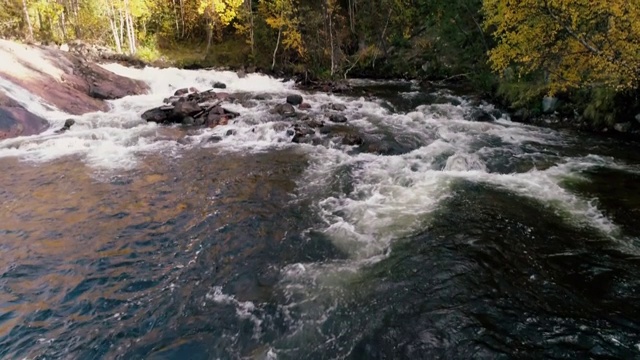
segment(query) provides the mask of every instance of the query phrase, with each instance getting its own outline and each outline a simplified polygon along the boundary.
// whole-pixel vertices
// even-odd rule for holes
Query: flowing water
[[[242,79],[231,73],[166,69],[135,70],[109,64],[112,71],[149,82],[153,93],[112,101],[112,111],[78,116],[70,132],[54,134],[68,116],[5,80],[0,86],[32,111],[47,118],[54,125],[45,134],[0,141],[0,161],[0,357],[38,359],[400,359],[525,359],[529,358],[640,359],[640,154],[640,145],[514,124],[499,114],[495,123],[470,122],[464,117],[478,105],[491,112],[493,107],[442,91],[430,93],[409,82],[354,82],[354,92],[343,96],[301,92],[290,83],[254,74]],[[226,82],[229,92],[260,93],[262,100],[228,106],[243,115],[234,122],[214,129],[191,130],[145,123],[138,116],[180,87],[208,88],[214,80]],[[292,143],[286,125],[268,110],[292,93],[301,93],[317,115],[327,103],[345,104],[350,125],[368,139],[378,140],[377,152],[332,141],[317,146]]]

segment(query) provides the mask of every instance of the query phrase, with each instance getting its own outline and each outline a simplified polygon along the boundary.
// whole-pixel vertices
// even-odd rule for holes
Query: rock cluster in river
[[[240,114],[222,107],[222,102],[234,99],[229,93],[210,90],[200,92],[194,88],[185,88],[176,90],[173,96],[169,97],[164,100],[164,105],[146,111],[140,116],[146,121],[164,124],[173,124],[178,123],[187,126],[201,126],[214,127],[218,125],[225,125],[232,119]],[[219,84],[217,88],[222,88]]]
[[[284,97],[279,100],[274,95],[262,94],[217,92],[212,89],[200,92],[194,88],[182,88],[164,100],[164,104],[146,111],[141,115],[144,120],[166,125],[179,124],[187,128],[200,127],[212,127],[233,124],[241,114],[230,110],[226,106],[230,104],[239,104],[246,108],[269,104],[270,109],[262,121],[272,122],[274,130],[285,133],[292,143],[331,147],[337,144],[352,146],[354,151],[388,155],[402,154],[417,149],[421,144],[394,138],[391,134],[370,134],[357,127],[350,124],[347,114],[348,106],[341,103],[331,103],[315,106],[305,101],[302,95],[295,94]],[[220,142],[226,136],[236,135],[236,129],[229,129],[223,134],[212,135],[207,142]]]

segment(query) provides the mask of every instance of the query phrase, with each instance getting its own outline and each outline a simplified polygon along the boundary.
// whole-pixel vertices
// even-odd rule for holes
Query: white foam
[[[190,71],[174,69],[158,69],[154,68],[134,69],[115,64],[103,66],[119,74],[146,81],[150,84],[151,90],[147,95],[127,97],[109,102],[111,110],[104,112],[98,112],[75,116],[63,112],[20,87],[0,77],[0,88],[31,112],[46,119],[51,125],[50,129],[39,135],[11,139],[0,141],[0,157],[18,157],[27,161],[42,162],[73,155],[79,156],[90,166],[97,169],[125,169],[137,166],[140,155],[149,152],[164,151],[169,153],[181,147],[174,141],[158,141],[158,125],[144,121],[139,116],[146,110],[162,104],[162,100],[179,88],[195,86],[204,89],[211,88],[214,81],[226,82],[228,92],[244,91],[282,93],[296,93],[291,82],[283,82],[267,76],[256,74],[250,74],[241,79],[235,73],[214,71]],[[287,141],[286,132],[277,133],[270,130],[270,126],[262,126],[264,137],[259,139],[252,134],[247,136],[264,148],[275,142]],[[256,113],[264,113],[267,109],[263,107],[254,112],[237,105],[229,105],[229,109],[234,109],[248,115],[245,119],[257,118]],[[76,124],[68,131],[58,135],[54,131],[61,128],[67,118],[75,119]],[[241,121],[238,133],[243,134],[254,130]],[[216,132],[225,131],[229,128],[219,127]],[[203,132],[203,138],[212,133]]]
[[[254,337],[259,337],[262,321],[253,313],[257,312],[257,308],[253,302],[249,301],[244,302],[236,300],[234,296],[223,293],[221,286],[214,286],[210,292],[205,295],[206,299],[218,304],[234,305],[236,311],[236,315],[241,319],[245,319],[249,320],[253,323],[255,328]]]

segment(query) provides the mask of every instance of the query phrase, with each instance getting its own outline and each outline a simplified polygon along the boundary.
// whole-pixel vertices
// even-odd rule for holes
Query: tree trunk
[[[60,31],[61,29],[62,35],[62,39],[65,43],[67,42],[67,38],[65,22],[65,12],[63,11],[60,16],[59,19]]]
[[[249,8],[248,7],[250,22],[250,30],[249,28],[250,34],[250,40],[251,52],[252,56],[255,56],[254,35],[254,20],[253,9],[252,0],[248,0],[248,4]]]
[[[124,17],[122,9],[119,9],[119,30],[120,42],[123,46],[124,44],[124,26],[125,20],[124,22]]]
[[[179,15],[178,17],[177,5],[178,6],[176,1],[174,1],[173,4],[174,16],[176,29],[176,33],[175,36],[178,37],[180,36]]]
[[[333,35],[332,10],[329,3],[327,3],[327,7],[329,20],[329,27],[330,43],[331,69],[330,73],[332,77],[333,77],[335,69],[335,65],[334,46]]]
[[[210,50],[213,36],[213,24],[210,22],[209,22],[207,30],[207,44],[205,52],[205,59],[207,59],[209,55]]]
[[[34,37],[33,36],[33,29],[29,15],[28,10],[27,4],[26,0],[22,0],[23,10],[25,18],[25,22],[27,23],[28,29],[28,39],[29,41],[33,41]]]
[[[185,17],[184,4],[184,0],[180,0],[180,6],[181,18],[182,28],[182,32],[180,36],[181,39],[185,37]]]
[[[106,0],[108,3],[107,9],[108,13],[108,17],[114,40],[116,46],[116,50],[118,53],[122,53],[122,46],[121,37],[118,31],[118,26],[116,22],[115,10],[113,6],[113,3],[108,0]]]
[[[276,61],[276,57],[280,42],[282,33],[282,27],[280,27],[278,31],[278,33],[277,42],[273,53],[271,69],[272,71],[275,67]]]

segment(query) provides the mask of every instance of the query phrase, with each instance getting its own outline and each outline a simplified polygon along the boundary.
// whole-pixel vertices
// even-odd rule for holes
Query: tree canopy
[[[586,0],[485,0],[483,7],[486,15],[485,28],[492,32],[498,44],[489,52],[491,65],[496,72],[503,74],[510,68],[520,76],[543,71],[547,77],[551,92],[564,91],[575,88],[588,87],[609,87],[620,91],[638,87],[640,71],[640,5],[637,1],[619,0],[598,1]]]

